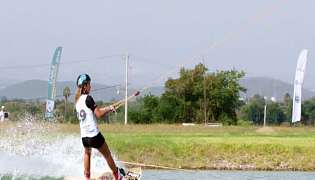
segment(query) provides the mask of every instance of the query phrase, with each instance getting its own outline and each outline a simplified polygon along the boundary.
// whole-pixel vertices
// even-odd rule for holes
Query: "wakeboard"
[[[141,180],[142,172],[142,171],[141,167],[137,167],[135,168],[131,168],[126,170],[126,175],[125,175],[123,180]],[[97,175],[94,175],[92,174],[91,180],[115,180],[114,176],[113,176],[112,172],[105,172],[105,173]],[[76,177],[69,177],[71,176],[63,178],[66,180],[81,180],[86,179],[83,177],[80,178]]]

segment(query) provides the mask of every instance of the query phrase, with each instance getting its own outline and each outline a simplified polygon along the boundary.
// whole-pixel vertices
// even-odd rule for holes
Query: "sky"
[[[111,0],[96,0],[92,1],[80,0],[26,0],[12,0],[8,1],[0,1],[0,70],[2,74],[2,80],[13,82],[35,79],[47,80],[49,75],[49,66],[55,49],[59,46],[63,47],[61,63],[59,70],[58,81],[74,81],[80,73],[87,73],[91,75],[93,81],[109,85],[124,84],[125,63],[124,56],[129,53],[129,75],[130,85],[143,87],[160,85],[169,77],[177,77],[180,67],[191,68],[203,60],[210,71],[235,69],[246,71],[246,77],[266,76],[291,83],[293,82],[298,55],[302,49],[309,49],[309,56],[304,83],[304,87],[315,90],[315,52],[315,10],[315,1],[309,0],[300,1],[292,0],[240,0],[236,1],[224,0],[186,0],[135,0],[131,1]]]

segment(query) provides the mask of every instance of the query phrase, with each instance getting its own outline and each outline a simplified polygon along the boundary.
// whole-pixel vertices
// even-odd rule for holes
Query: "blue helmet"
[[[89,75],[87,74],[81,74],[77,79],[77,86],[80,87],[85,84],[86,84],[91,81],[91,79]]]

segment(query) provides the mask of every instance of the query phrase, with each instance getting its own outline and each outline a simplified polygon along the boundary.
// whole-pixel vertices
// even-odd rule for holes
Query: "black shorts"
[[[104,144],[105,140],[102,134],[99,132],[96,136],[92,137],[83,137],[82,140],[83,146],[88,148],[92,147],[95,148],[99,148]]]

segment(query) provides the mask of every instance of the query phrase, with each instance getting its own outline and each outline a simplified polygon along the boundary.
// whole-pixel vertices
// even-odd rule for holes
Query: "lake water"
[[[143,175],[142,180],[257,180],[315,180],[315,172],[276,172],[254,171],[174,171],[152,170],[145,170]],[[62,180],[62,177],[52,177],[46,176],[42,177],[22,176],[4,175],[0,175],[0,180],[21,180],[25,179],[32,180],[39,179],[46,180]]]
[[[315,180],[315,172],[277,172],[255,171],[169,171],[149,170],[145,170],[143,176],[143,180],[250,180],[254,179],[261,180]]]

